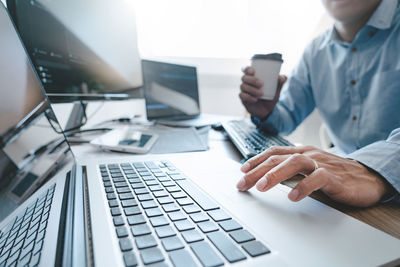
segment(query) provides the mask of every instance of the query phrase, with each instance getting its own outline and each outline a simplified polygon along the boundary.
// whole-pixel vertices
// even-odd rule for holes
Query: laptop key
[[[181,211],[174,211],[176,212],[172,212],[168,213],[168,218],[169,216],[170,220],[174,222],[175,221],[183,220],[187,218],[185,214]]]
[[[145,209],[151,208],[158,207],[158,204],[153,200],[149,200],[151,201],[145,201],[141,202],[141,204],[144,210]]]
[[[166,190],[170,193],[178,192],[182,190],[177,186],[176,185],[174,186],[166,187]]]
[[[219,222],[220,228],[221,226],[223,230],[227,232],[235,230],[238,230],[243,228],[240,224],[235,221],[235,220],[232,219],[230,220]]]
[[[118,227],[117,226],[116,231],[118,238],[127,237],[129,235],[128,232],[127,228],[124,226],[119,226],[121,227]]]
[[[137,195],[137,197],[139,201],[144,201],[151,200],[154,198],[149,194],[144,194],[140,195]]]
[[[140,214],[141,215],[137,215],[127,216],[128,224],[131,225],[135,225],[142,224],[146,222],[146,220],[144,216]]]
[[[157,198],[168,196],[169,196],[169,193],[164,190],[159,190],[161,191],[157,191],[153,192],[153,195]]]
[[[207,233],[215,231],[217,231],[220,229],[211,221],[206,221],[204,222],[198,223],[197,225],[203,233]]]
[[[154,217],[163,215],[163,212],[157,207],[158,208],[154,208],[146,209],[145,212],[148,217]]]
[[[149,234],[148,235],[140,236],[135,238],[135,242],[139,250],[140,249],[144,249],[148,248],[155,247],[158,245],[156,239],[152,236],[154,235]]]
[[[191,243],[204,240],[203,235],[197,230],[194,229],[194,230],[185,231],[181,233],[182,235],[182,236],[187,243]]]
[[[192,182],[188,180],[180,180],[175,182],[205,211],[216,209],[218,208],[218,206],[215,201],[210,198],[205,194]]]
[[[139,183],[137,183],[131,184],[132,189],[136,189],[145,188],[144,184],[141,182]]]
[[[215,221],[218,222],[226,220],[231,219],[231,216],[230,216],[224,211],[220,209],[216,209],[218,210],[212,210],[207,212],[210,217]]]
[[[250,256],[255,257],[266,254],[270,253],[270,250],[263,244],[259,241],[253,241],[242,245],[243,248]]]
[[[124,221],[122,216],[116,216],[118,217],[113,217],[113,220],[114,226],[120,226],[124,225]]]
[[[139,224],[141,225],[136,225],[131,227],[131,231],[133,236],[135,237],[150,234],[151,232],[151,231],[147,224]]]
[[[195,213],[201,211],[201,210],[198,206],[193,204],[194,205],[190,205],[184,206],[182,207],[184,211],[188,214]]]
[[[134,189],[135,194],[137,195],[144,194],[148,194],[149,192],[147,188],[137,188],[139,189]]]
[[[204,267],[209,267],[220,266],[224,265],[224,263],[220,256],[218,255],[208,243],[203,241],[204,242],[201,242],[195,243],[190,246],[193,251]]]
[[[165,196],[167,197],[160,197],[156,200],[162,205],[167,204],[174,203],[174,200],[169,196]]]
[[[136,207],[129,207],[124,209],[124,212],[126,216],[137,215],[142,213],[139,207],[135,206]]]
[[[116,194],[114,193],[107,193],[107,198],[108,200],[112,200],[116,199]]]
[[[242,243],[250,241],[255,240],[255,237],[246,230],[237,230],[239,231],[234,231],[229,233],[230,236],[238,243]]]
[[[151,249],[141,250],[140,253],[141,257],[144,264],[146,265],[164,261],[164,257],[160,249],[156,248],[149,248]]]
[[[137,206],[138,204],[136,200],[132,199],[128,200],[125,200],[121,201],[121,203],[122,207],[127,208],[125,207],[130,207]]]
[[[239,261],[246,259],[246,257],[232,241],[223,233],[219,231],[218,232],[214,232],[209,234],[207,234],[207,236],[214,245],[229,262],[231,263]]]
[[[209,217],[203,213],[199,213],[201,212],[197,213],[193,213],[189,215],[192,220],[196,223],[202,222],[204,221],[208,221],[209,219]]]
[[[130,193],[131,191],[129,187],[122,187],[115,189],[118,191],[116,192],[120,194],[125,193]]]
[[[183,231],[190,230],[195,228],[195,225],[191,222],[189,220],[185,219],[186,220],[182,220],[174,222],[174,224],[178,231]]]
[[[114,199],[115,200],[109,200],[108,203],[110,208],[116,207],[120,206],[119,205],[118,201]]]
[[[138,262],[135,255],[132,253],[124,253],[123,257],[124,263],[126,267],[134,267],[138,265]]]
[[[188,196],[183,192],[181,190],[180,192],[176,192],[171,194],[174,199],[185,198]]]
[[[163,226],[155,228],[155,231],[157,235],[159,238],[163,238],[168,237],[175,236],[176,234],[174,230],[171,226],[167,225],[169,226]]]
[[[119,196],[120,200],[134,199],[134,197],[132,193],[123,193],[125,194],[120,194]]]
[[[156,217],[150,218],[150,222],[153,227],[155,227],[167,225],[169,224],[169,221],[163,216],[158,216]]]
[[[170,203],[172,204],[166,204],[162,206],[165,212],[172,212],[180,210],[179,206],[178,206],[174,203]]]
[[[119,243],[121,251],[129,251],[133,249],[133,247],[130,239],[128,238],[121,238],[119,241]]]
[[[119,207],[115,207],[110,209],[112,216],[118,216],[122,214],[120,209]]]
[[[184,244],[182,242],[178,237],[174,236],[175,237],[170,237],[162,239],[161,241],[164,248],[167,252],[184,248]]]
[[[192,257],[188,251],[184,250],[179,250],[169,253],[169,257],[171,261],[175,267],[196,267],[198,266],[194,260],[193,261]]]

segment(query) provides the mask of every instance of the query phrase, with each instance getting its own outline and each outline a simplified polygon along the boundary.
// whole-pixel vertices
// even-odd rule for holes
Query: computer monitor
[[[0,50],[0,167],[0,221],[31,194],[55,171],[63,164],[69,150],[59,125],[53,114],[48,101],[44,96],[42,86],[39,82],[38,77],[33,68],[30,60],[3,5],[0,2],[0,42],[2,46]]]
[[[7,0],[8,8],[47,93],[52,102],[63,102],[77,100],[120,98],[129,95],[123,94],[143,86],[134,10],[132,1],[86,0],[70,0],[66,1],[58,0]]]

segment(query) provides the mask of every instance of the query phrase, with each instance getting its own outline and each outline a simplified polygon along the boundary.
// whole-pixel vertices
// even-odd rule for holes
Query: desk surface
[[[311,197],[340,211],[359,220],[385,232],[399,239],[400,239],[400,208],[391,204],[381,204],[368,208],[357,208],[351,207],[332,201],[321,192],[317,191],[312,194]],[[215,156],[226,157],[238,162],[242,159],[241,155],[234,146],[223,133],[211,130],[209,136],[209,145],[210,149],[207,153],[211,153]],[[78,156],[83,153],[87,154],[98,155],[99,151],[89,145],[73,146],[74,153]],[[301,178],[296,177],[284,182],[284,184],[293,188]],[[119,153],[112,153],[104,152],[108,157],[112,154],[119,156],[124,155]]]

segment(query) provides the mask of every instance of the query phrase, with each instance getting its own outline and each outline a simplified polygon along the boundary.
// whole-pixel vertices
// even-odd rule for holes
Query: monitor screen
[[[65,102],[60,100],[77,100],[80,95],[85,99],[95,96],[118,94],[131,91],[142,86],[142,77],[136,30],[134,9],[131,1],[87,0],[8,0],[7,4],[14,21],[47,93],[59,102]]]
[[[183,119],[193,117],[200,114],[199,98],[197,72],[195,67],[167,63],[147,60],[142,60],[142,65],[144,81],[144,92],[146,104],[147,115],[148,119],[175,119]]]
[[[1,45],[0,54],[0,164],[0,221],[13,211],[22,202],[33,193],[55,172],[63,165],[65,157],[72,156],[60,127],[55,118],[39,80],[23,45],[4,6],[0,2],[0,41]]]

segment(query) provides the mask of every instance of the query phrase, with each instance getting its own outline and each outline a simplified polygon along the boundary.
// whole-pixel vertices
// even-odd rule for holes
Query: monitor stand
[[[74,104],[71,112],[65,127],[65,131],[70,131],[79,130],[82,125],[83,121],[85,118],[85,111],[87,104],[80,102],[74,102]]]

